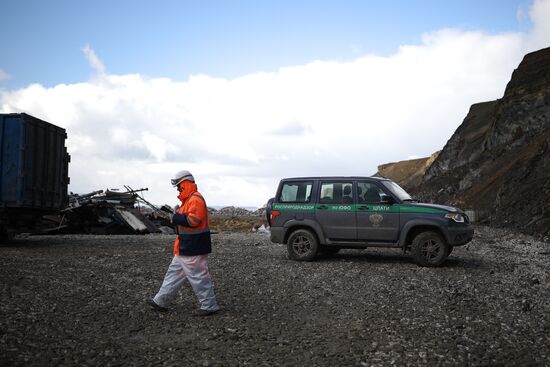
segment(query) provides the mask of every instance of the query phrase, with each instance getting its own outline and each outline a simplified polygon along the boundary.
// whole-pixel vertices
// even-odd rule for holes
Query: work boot
[[[214,314],[215,314],[221,310],[217,309],[213,310],[208,310],[200,309],[195,312],[195,316],[210,316]]]
[[[152,307],[152,309],[157,310],[155,311],[165,312],[169,310],[168,308],[159,305],[151,298],[150,298],[146,300],[146,303]]]

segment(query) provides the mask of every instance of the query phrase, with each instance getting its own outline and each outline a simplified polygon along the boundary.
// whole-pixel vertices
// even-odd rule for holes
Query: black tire
[[[447,256],[448,256],[453,252],[454,246],[448,246],[448,251]]]
[[[337,254],[341,249],[340,247],[330,246],[322,246],[319,248],[319,252],[321,253],[329,256]]]
[[[317,254],[319,246],[316,236],[312,232],[308,230],[302,229],[298,229],[291,233],[287,241],[287,248],[290,259],[300,261],[310,261],[314,259]]]
[[[419,266],[430,267],[436,267],[441,265],[446,259],[449,253],[449,247],[445,240],[436,232],[426,231],[418,234],[413,238],[411,249],[413,259]]]
[[[4,227],[0,225],[0,244],[3,244],[7,242],[8,240],[8,234]]]

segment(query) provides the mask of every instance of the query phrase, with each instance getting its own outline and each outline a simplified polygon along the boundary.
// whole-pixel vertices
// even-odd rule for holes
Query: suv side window
[[[311,181],[301,181],[297,182],[284,182],[279,199],[279,202],[290,202],[305,203],[310,201],[313,182]]]
[[[381,203],[381,194],[385,194],[376,184],[367,182],[358,182],[358,197],[359,203]]]
[[[319,203],[330,204],[348,204],[353,203],[353,192],[352,190],[353,186],[353,182],[324,182],[321,186]]]

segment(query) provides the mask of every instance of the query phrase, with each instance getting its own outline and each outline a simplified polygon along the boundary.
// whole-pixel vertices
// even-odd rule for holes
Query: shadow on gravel
[[[43,241],[37,240],[33,240],[25,238],[26,239],[12,239],[6,242],[0,243],[0,247],[5,248],[10,248],[8,247],[16,248],[21,247],[36,246],[46,247],[54,243],[46,243]]]
[[[326,262],[349,261],[353,262],[386,263],[409,263],[412,261],[408,256],[397,253],[364,253],[359,252],[357,253],[341,253],[333,255],[320,255],[315,261],[322,262]]]
[[[371,253],[359,252],[357,253],[341,253],[334,255],[321,255],[314,261],[321,262],[329,262],[348,261],[356,263],[366,262],[364,263],[389,264],[414,264],[414,262],[410,256],[399,253]],[[455,268],[478,269],[489,269],[490,265],[480,259],[475,259],[469,258],[451,257],[446,260],[441,267],[444,268]]]
[[[47,239],[43,239],[29,238],[25,237],[23,238],[19,238],[13,239],[7,242],[0,244],[0,247],[5,248],[21,248],[42,247],[47,247],[59,245],[67,245],[57,241],[52,238],[51,240]]]
[[[481,269],[490,269],[492,265],[480,259],[474,259],[452,258],[448,258],[445,262],[442,267],[455,268]]]
[[[7,242],[0,244],[0,247],[17,249],[22,248],[44,248],[58,246],[69,247],[73,247],[77,248],[82,245],[87,246],[100,246],[105,245],[113,247],[128,244],[137,244],[141,245],[156,240],[149,237],[136,236],[114,235],[105,236],[103,235],[78,235],[67,237],[53,235],[51,236],[39,235],[38,237],[30,236],[22,236],[12,239]]]

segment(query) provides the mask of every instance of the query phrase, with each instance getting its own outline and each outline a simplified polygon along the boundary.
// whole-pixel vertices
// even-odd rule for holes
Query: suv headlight
[[[458,213],[449,213],[445,214],[445,216],[446,218],[451,219],[456,222],[459,223],[464,223],[465,221],[465,219],[463,215]]]

